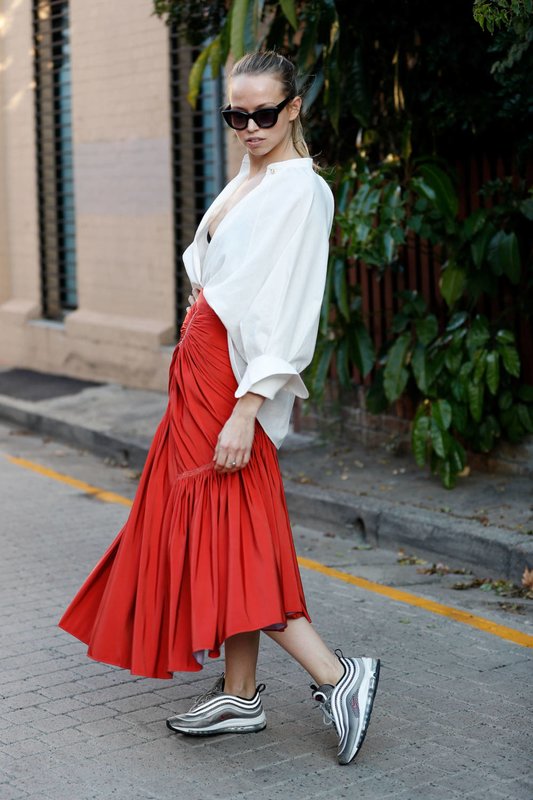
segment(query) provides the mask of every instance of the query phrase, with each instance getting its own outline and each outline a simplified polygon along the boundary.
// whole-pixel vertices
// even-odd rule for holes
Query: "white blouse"
[[[249,156],[245,154],[239,173],[216,198],[201,220],[193,241],[183,254],[183,261],[192,286],[203,291],[204,296],[227,330],[230,362],[238,385],[235,395],[236,399],[250,391],[266,397],[256,417],[278,449],[287,433],[295,397],[307,398],[309,393],[299,374],[312,360],[315,347],[327,268],[329,239],[334,210],[333,195],[328,185],[314,170],[312,158],[298,158],[270,164],[261,182],[230,209],[219,224],[209,244],[207,238],[209,222],[228,198],[247,178],[249,171]]]

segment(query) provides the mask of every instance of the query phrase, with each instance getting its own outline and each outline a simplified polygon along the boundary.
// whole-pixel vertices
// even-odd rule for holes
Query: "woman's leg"
[[[225,671],[224,692],[230,694],[250,700],[256,694],[256,670],[259,646],[259,631],[252,631],[232,636],[226,639],[224,647],[225,655]]]
[[[330,651],[314,628],[304,617],[288,621],[285,631],[265,631],[268,635],[292,656],[311,676],[318,685],[325,684],[335,685],[343,675],[344,670],[338,658]]]

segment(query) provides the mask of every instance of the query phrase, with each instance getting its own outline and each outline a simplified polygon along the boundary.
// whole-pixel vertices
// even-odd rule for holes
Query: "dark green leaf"
[[[298,27],[298,22],[296,13],[296,9],[295,5],[294,0],[279,0],[279,3],[284,14],[295,31]]]
[[[438,335],[438,322],[436,317],[433,313],[424,318],[420,319],[415,322],[415,327],[418,338],[422,344],[427,345]]]
[[[487,351],[481,349],[476,352],[474,358],[474,364],[473,379],[475,383],[480,383],[482,379],[485,372],[486,364],[486,359]]]
[[[465,435],[467,428],[468,410],[466,406],[461,403],[452,403],[452,425],[461,435]]]
[[[337,305],[343,316],[348,321],[350,314],[346,274],[346,262],[341,258],[336,258],[333,265],[333,278],[334,292]]]
[[[444,458],[447,456],[444,432],[434,419],[430,419],[430,433],[432,446],[435,452],[439,457]]]
[[[231,52],[235,60],[241,59],[245,52],[245,28],[247,20],[248,8],[250,0],[233,0],[230,10],[231,26],[230,30]]]
[[[212,44],[213,43],[204,48],[197,57],[190,71],[188,81],[188,90],[187,99],[190,105],[194,108],[196,105],[197,99],[200,92],[203,75],[208,61]]]
[[[521,367],[519,355],[515,347],[507,346],[499,346],[498,350],[501,356],[504,367],[508,374],[512,375],[514,377],[519,377]]]
[[[426,355],[426,348],[421,343],[417,343],[414,349],[411,361],[411,365],[417,386],[423,394],[428,394],[427,360]]]
[[[394,316],[392,324],[392,333],[399,333],[403,332],[409,323],[409,318],[401,312]]]
[[[499,387],[500,374],[499,365],[499,353],[496,351],[491,351],[486,354],[485,363],[486,361],[486,383],[492,395],[496,395]]]
[[[514,232],[506,233],[502,231],[499,234],[498,242],[495,249],[493,265],[497,263],[495,270],[496,274],[505,274],[514,285],[518,284],[520,279],[521,269],[521,263],[517,237]],[[497,237],[493,237],[493,241]]]
[[[455,347],[451,347],[446,350],[445,357],[445,365],[448,370],[452,375],[456,375],[459,371],[463,362],[463,354],[462,350]]]
[[[449,177],[444,171],[434,164],[425,163],[419,167],[419,171],[423,176],[425,184],[431,188],[435,196],[435,204],[443,217],[447,217],[453,219],[457,216],[459,203],[457,194]]]
[[[312,383],[313,393],[319,396],[323,393],[327,376],[330,366],[331,361],[335,348],[335,341],[331,340],[324,341],[323,347],[318,350],[317,357],[313,360],[317,363],[313,372]]]
[[[439,474],[442,482],[445,488],[451,489],[455,486],[456,482],[457,472],[453,469],[452,463],[450,459],[446,459],[439,462],[438,469]]]
[[[490,333],[487,319],[483,315],[479,315],[474,318],[466,338],[466,342],[468,350],[471,355],[478,349],[483,347],[487,343],[490,338]]]
[[[370,336],[365,326],[362,322],[356,322],[351,328],[351,339],[350,337],[352,359],[359,370],[363,378],[367,376],[373,368],[375,361],[375,350]]]
[[[348,349],[348,342],[346,338],[341,340],[338,347],[336,355],[336,362],[337,374],[340,384],[345,388],[350,388],[352,382],[349,368]]]
[[[466,454],[464,449],[460,443],[454,438],[450,447],[450,459],[452,468],[455,473],[460,473],[466,465]]]
[[[450,332],[454,331],[462,326],[468,318],[468,312],[460,311],[454,313],[450,319],[446,327],[446,331]]]
[[[464,270],[454,265],[453,262],[449,262],[445,269],[443,269],[442,275],[440,281],[440,291],[448,306],[451,307],[457,302],[464,292],[466,285],[466,276]]]
[[[504,411],[509,410],[511,407],[513,402],[513,398],[512,394],[510,390],[504,390],[498,397],[498,404],[500,409]]]
[[[373,414],[378,414],[382,413],[388,409],[389,404],[384,392],[383,385],[383,369],[376,371],[374,379],[366,395],[366,407],[369,412]]]
[[[452,420],[452,411],[449,401],[442,399],[440,399],[432,404],[431,413],[433,418],[441,430],[448,430]]]
[[[523,215],[528,219],[533,221],[533,198],[528,198],[522,201],[520,205],[520,210]]]
[[[404,390],[408,380],[409,374],[404,365],[409,347],[411,338],[409,334],[405,333],[400,336],[394,343],[390,349],[387,356],[387,361],[384,370],[384,390],[388,400],[392,403],[400,397]]]
[[[494,233],[494,227],[491,225],[486,225],[485,228],[476,235],[471,242],[470,247],[472,258],[475,265],[478,269],[482,266],[487,257],[489,243]]]
[[[486,220],[488,212],[483,208],[475,210],[471,215],[464,220],[463,227],[465,239],[471,239],[482,231],[486,230],[487,226]]]
[[[533,415],[530,409],[524,404],[521,403],[517,405],[517,411],[518,417],[521,423],[525,430],[529,433],[533,433]]]
[[[422,415],[417,418],[413,426],[412,435],[412,449],[416,462],[420,467],[424,466],[426,459],[430,421],[428,417]]]
[[[497,331],[495,338],[498,343],[504,345],[514,344],[515,340],[514,334],[509,330],[501,329]]]
[[[484,388],[483,384],[478,384],[470,382],[467,389],[470,413],[475,422],[480,422],[483,414],[483,408]]]

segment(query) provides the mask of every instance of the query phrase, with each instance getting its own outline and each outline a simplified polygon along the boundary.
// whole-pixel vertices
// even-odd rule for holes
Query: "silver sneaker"
[[[312,685],[313,699],[318,701],[323,711],[325,721],[332,722],[339,737],[338,762],[344,765],[349,763],[354,759],[362,744],[367,731],[379,678],[380,660],[368,657],[346,658],[339,651],[335,651],[344,669],[344,674],[336,685],[324,684],[320,686]]]
[[[210,735],[222,733],[244,733],[260,731],[266,727],[266,719],[260,696],[266,687],[263,683],[259,685],[253,698],[247,699],[224,693],[224,674],[222,674],[212,688],[197,698],[188,712],[170,717],[166,722],[167,726],[170,730],[184,734],[198,736]]]

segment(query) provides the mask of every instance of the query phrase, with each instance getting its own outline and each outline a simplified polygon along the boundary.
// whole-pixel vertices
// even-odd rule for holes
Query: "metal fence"
[[[36,149],[37,157],[37,185],[42,312],[44,317],[61,319],[65,311],[75,309],[77,305],[75,224],[71,109],[71,77],[69,7],[67,0],[34,0],[32,9],[34,57]]]
[[[196,108],[192,109],[187,99],[189,71],[198,52],[182,41],[175,31],[170,31],[170,47],[173,177],[175,252],[176,315],[178,330],[184,316],[189,288],[182,261],[182,254],[191,241],[204,212],[225,184],[225,151],[221,116],[219,110],[222,103],[222,79],[212,79],[208,73],[204,79]]]

